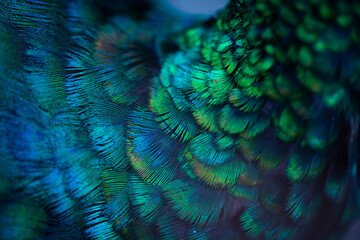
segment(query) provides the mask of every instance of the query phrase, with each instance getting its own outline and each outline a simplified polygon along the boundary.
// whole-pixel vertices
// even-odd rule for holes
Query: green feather
[[[294,182],[309,182],[317,179],[324,169],[326,165],[327,161],[326,156],[322,156],[313,152],[308,149],[305,149],[298,147],[290,154],[286,169],[286,174],[289,179]]]
[[[150,101],[150,105],[151,109],[154,113],[158,114],[157,120],[161,128],[172,137],[178,139],[182,142],[185,142],[191,139],[195,136],[197,132],[197,128],[196,124],[194,120],[191,116],[189,112],[180,110],[176,108],[169,95],[164,88],[159,86],[156,88],[152,89],[151,94]]]
[[[141,217],[148,223],[154,222],[159,215],[161,211],[163,204],[164,204],[159,189],[153,187],[142,180],[142,179],[135,175],[131,175],[129,183],[129,196],[133,207],[137,214]]]
[[[220,128],[217,123],[217,114],[220,108],[216,107],[205,106],[194,110],[193,115],[198,125],[199,125],[204,129],[212,133],[219,133],[221,132]]]
[[[131,165],[146,182],[152,185],[161,186],[175,178],[177,166],[176,165],[177,157],[181,149],[181,145],[180,145],[163,132],[156,122],[156,117],[154,113],[143,111],[134,111],[129,114],[128,121],[128,132],[127,151],[130,162]]]
[[[293,141],[298,138],[299,138],[303,135],[304,129],[304,124],[298,116],[292,112],[289,108],[285,108],[281,113],[277,120],[276,118],[275,120],[275,124],[278,128],[277,129],[276,128],[278,137],[284,141]]]
[[[222,137],[207,133],[202,133],[197,136],[193,139],[187,143],[187,149],[191,155],[206,165],[214,166],[219,165],[231,159],[234,153],[235,149],[232,147],[234,140],[229,137]],[[218,147],[218,144],[220,144],[221,148]]]
[[[245,160],[251,162],[255,161],[259,162],[259,168],[265,171],[275,167],[276,166],[286,159],[286,157],[289,151],[289,146],[285,143],[270,136],[265,135],[260,135],[252,139],[246,140],[248,139],[239,139],[238,146],[244,156]]]
[[[249,112],[256,111],[263,106],[264,102],[263,99],[258,99],[249,97],[243,94],[241,90],[236,88],[235,89],[231,89],[229,93],[229,100],[234,106],[239,108],[239,110],[245,112]]]
[[[163,187],[165,197],[172,206],[171,209],[173,209],[179,218],[190,223],[202,226],[213,225],[221,220],[231,214],[232,204],[230,200],[227,196],[215,190],[201,186],[200,184],[178,179],[168,184]]]
[[[258,114],[254,113],[243,113],[238,110],[230,105],[229,104],[225,106],[224,106],[218,114],[218,122],[222,130],[223,130],[227,133],[231,134],[235,134],[243,132],[246,128],[253,125],[257,118]]]

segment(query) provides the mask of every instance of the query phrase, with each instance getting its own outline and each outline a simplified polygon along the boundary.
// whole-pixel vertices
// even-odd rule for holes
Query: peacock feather
[[[5,0],[0,3],[0,184],[0,239],[194,239],[221,239],[226,240],[249,239],[357,239],[359,235],[358,225],[360,214],[359,164],[360,88],[360,2],[349,0],[301,0],[297,1],[261,0],[232,0],[221,10],[209,17],[175,16],[159,8],[150,1],[46,0]]]

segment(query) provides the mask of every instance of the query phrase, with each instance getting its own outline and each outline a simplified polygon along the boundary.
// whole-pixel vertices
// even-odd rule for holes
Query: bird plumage
[[[359,216],[359,167],[358,142],[360,81],[359,32],[360,4],[355,1],[312,1],[282,2],[275,0],[234,0],[209,20],[188,20],[158,21],[128,12],[117,4],[111,10],[108,3],[99,4],[95,1],[25,0],[9,0],[0,4],[0,81],[3,86],[0,90],[0,205],[3,213],[0,217],[0,238],[9,239],[339,239]]]

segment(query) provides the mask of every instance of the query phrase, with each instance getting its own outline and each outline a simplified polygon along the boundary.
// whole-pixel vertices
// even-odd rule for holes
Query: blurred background
[[[225,5],[230,1],[228,0],[180,0],[182,1],[176,0],[153,0],[156,2],[160,5],[172,11],[177,12],[180,14],[186,14],[207,15],[211,15],[215,13],[219,10],[225,7]]]
[[[71,9],[76,9],[77,12],[84,17],[88,24],[98,24],[104,23],[109,19],[115,15],[129,16],[134,19],[140,19],[142,20],[148,18],[149,14],[153,15],[162,16],[165,14],[171,17],[185,19],[185,18],[194,19],[205,19],[214,14],[218,11],[225,7],[230,0],[154,0],[115,0],[117,1],[109,0],[79,0],[81,1],[65,0],[72,6]]]

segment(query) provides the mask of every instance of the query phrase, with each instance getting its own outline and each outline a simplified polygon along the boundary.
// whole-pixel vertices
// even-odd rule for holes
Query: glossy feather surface
[[[148,2],[139,1],[139,9],[126,1],[68,0],[9,0],[0,3],[0,198],[0,239],[267,239],[341,239],[359,218],[359,179],[360,27],[360,4],[356,1],[322,1],[233,0],[210,18],[175,17],[156,8]]]

